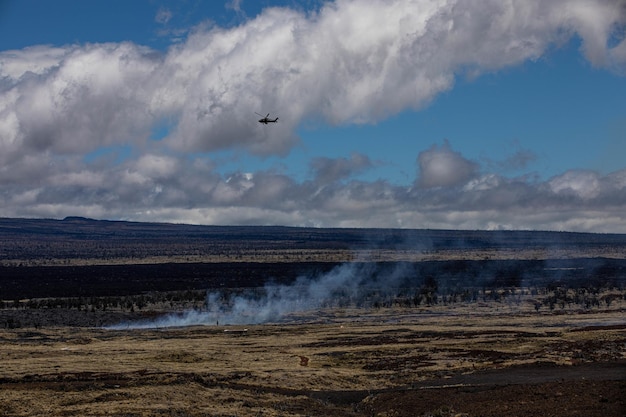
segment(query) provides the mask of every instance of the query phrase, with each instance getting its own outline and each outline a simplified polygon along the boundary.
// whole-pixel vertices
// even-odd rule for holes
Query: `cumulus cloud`
[[[298,183],[286,175],[267,171],[251,173],[237,172],[224,176],[216,173],[211,165],[198,160],[183,165],[174,159],[155,155],[141,157],[139,162],[130,160],[103,170],[97,170],[88,165],[67,166],[60,172],[53,167],[44,168],[48,176],[42,181],[0,186],[1,211],[6,216],[62,217],[69,215],[84,215],[99,218],[222,224],[276,224],[342,227],[489,228],[588,230],[604,232],[624,231],[626,199],[626,169],[605,176],[591,172],[570,171],[546,181],[527,181],[523,178],[508,178],[492,174],[475,175],[463,185],[431,188],[393,185],[384,181],[369,182],[350,180],[329,183],[327,179],[317,176]],[[336,163],[341,166],[346,160],[339,159]]]
[[[147,136],[151,126],[166,117],[177,121],[165,143],[171,148],[184,151],[208,151],[236,146],[261,154],[284,154],[296,141],[294,129],[306,115],[319,115],[331,123],[372,123],[405,109],[422,107],[440,93],[451,88],[457,73],[491,71],[539,57],[550,47],[577,33],[581,37],[583,52],[595,65],[606,66],[623,56],[623,41],[610,49],[607,45],[617,25],[624,23],[626,12],[620,2],[599,0],[523,1],[454,1],[430,2],[422,0],[337,0],[308,15],[286,8],[272,8],[235,28],[199,27],[182,42],[161,55],[135,44],[72,45],[61,48],[36,47],[22,51],[8,51],[0,54],[0,75],[3,100],[0,108],[3,148],[31,146],[41,151],[82,152],[108,143],[138,141]],[[250,118],[254,111],[280,112],[283,123],[270,135]],[[165,9],[157,16],[161,22],[168,19]]]
[[[453,86],[456,76],[494,71],[537,58],[576,35],[581,39],[582,53],[595,66],[616,69],[626,64],[626,43],[618,29],[626,23],[624,2],[607,0],[513,0],[509,1],[337,0],[309,13],[273,7],[233,28],[222,28],[206,23],[189,32],[184,40],[162,53],[133,43],[79,44],[58,47],[36,46],[17,51],[0,51],[0,216],[61,217],[74,214],[94,217],[207,223],[264,223],[406,227],[500,227],[585,229],[599,226],[590,220],[602,208],[607,232],[624,225],[624,171],[605,176],[596,173],[571,171],[542,183],[501,177],[470,161],[446,143],[419,152],[416,179],[410,187],[396,186],[383,181],[363,182],[352,178],[373,166],[368,157],[357,153],[348,158],[321,158],[311,161],[312,177],[301,182],[274,171],[220,175],[206,153],[227,149],[261,155],[286,155],[298,141],[297,128],[307,118],[331,124],[374,123],[408,108],[419,109]],[[128,158],[92,161],[86,156],[103,149],[130,148]],[[281,121],[270,129],[256,122],[255,112],[278,114]],[[512,158],[523,167],[532,155],[519,153]],[[154,140],[153,131],[168,121],[164,136]],[[171,16],[165,9],[154,18],[166,25]],[[231,7],[236,10],[242,2],[232,0]]]
[[[26,49],[20,52],[18,66],[13,58],[14,52],[0,53],[0,71],[2,91],[0,98],[0,163],[5,163],[27,153],[70,155],[85,153],[107,145],[123,143],[138,143],[145,138],[152,120],[146,112],[144,91],[141,86],[146,76],[153,70],[155,62],[150,51],[135,45],[123,43],[99,45],[73,46],[44,53],[41,48]]]
[[[584,199],[591,199],[597,197],[601,191],[600,186],[600,177],[597,173],[590,171],[569,171],[550,180],[548,184],[551,190],[558,195],[572,195]]]
[[[476,175],[477,168],[477,164],[466,159],[458,152],[452,150],[448,141],[441,146],[434,145],[428,150],[420,153],[418,157],[419,173],[419,178],[418,185],[425,188],[440,187],[450,187],[464,184]]]

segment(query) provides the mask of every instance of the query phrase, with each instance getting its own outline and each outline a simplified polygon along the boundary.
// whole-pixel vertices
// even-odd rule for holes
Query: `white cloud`
[[[0,124],[4,134],[0,144],[0,164],[14,158],[14,153],[42,153],[51,152],[62,155],[79,154],[92,151],[99,147],[113,144],[140,143],[147,135],[153,118],[146,112],[144,82],[154,67],[155,62],[150,56],[151,52],[131,44],[105,44],[101,45],[74,46],[66,48],[62,56],[57,52],[58,61],[52,63],[48,56],[41,60],[39,52],[32,57],[32,67],[42,74],[4,72],[5,67],[11,67],[11,54],[0,53],[0,77],[5,77],[0,100]]]
[[[314,172],[314,175],[317,181],[323,184],[329,183],[349,177],[354,174],[361,172],[373,166],[373,164],[367,156],[359,153],[353,153],[350,158],[339,158],[335,159],[323,157],[319,157],[312,160],[310,165]]]
[[[494,174],[488,174],[477,178],[473,179],[466,183],[462,190],[467,191],[481,191],[490,190],[499,187],[502,183],[503,179]]]
[[[548,184],[553,192],[557,194],[564,195],[570,194],[585,199],[591,199],[597,197],[600,193],[600,179],[597,173],[589,171],[569,171],[550,180]]]
[[[177,166],[179,162],[176,158],[159,155],[151,155],[149,154],[141,156],[137,161],[136,166],[137,171],[148,177],[155,178],[168,178],[174,175],[178,172]]]
[[[40,75],[44,74],[51,69],[58,66],[60,61],[66,54],[67,49],[47,46],[34,46],[19,50],[3,51],[0,60],[0,70],[3,76],[7,77],[12,80],[18,80],[24,76],[33,75]]]
[[[583,52],[589,61],[596,66],[603,67],[607,66],[611,58],[619,57],[619,48],[611,50],[607,47],[607,43],[611,36],[616,24],[626,22],[625,14],[626,8],[626,3],[619,0],[615,1],[607,0],[603,2],[599,2],[587,0],[576,0],[565,4],[565,14],[569,20],[571,26],[581,37],[583,41],[582,48]]]
[[[608,65],[621,56],[622,44],[610,49],[606,46],[615,25],[624,21],[626,13],[617,2],[599,0],[513,1],[342,0],[326,4],[316,13],[306,15],[286,8],[272,8],[235,28],[200,27],[162,56],[133,44],[74,45],[63,48],[38,47],[0,53],[0,71],[2,94],[18,96],[5,105],[0,126],[12,126],[12,136],[40,149],[52,149],[57,152],[80,152],[115,142],[133,142],[148,135],[152,125],[165,117],[178,121],[166,145],[183,151],[210,150],[241,147],[259,154],[284,154],[295,142],[294,130],[303,117],[321,115],[330,123],[375,122],[409,107],[418,108],[453,86],[456,73],[467,71],[476,73],[495,70],[541,56],[552,44],[561,42],[576,32],[582,37],[584,53],[596,66]],[[251,118],[254,111],[279,113],[282,121],[270,135]],[[18,128],[10,121],[18,118]]]
[[[43,46],[0,52],[0,215],[54,217],[78,214],[96,217],[147,220],[188,221],[196,223],[272,223],[333,226],[567,228],[571,230],[624,231],[625,171],[605,176],[593,172],[571,171],[545,182],[499,177],[453,150],[447,142],[418,154],[418,175],[413,187],[395,186],[385,182],[358,182],[351,177],[373,166],[368,157],[356,153],[348,158],[319,158],[311,161],[312,177],[300,183],[277,172],[234,173],[227,179],[217,173],[214,163],[192,154],[227,149],[263,155],[286,155],[297,142],[296,129],[306,117],[334,124],[373,123],[406,109],[424,107],[439,94],[453,88],[456,76],[494,71],[541,57],[547,50],[578,34],[585,57],[598,67],[617,68],[625,61],[625,42],[615,30],[626,21],[624,2],[604,0],[436,0],[337,0],[308,15],[284,8],[271,8],[236,27],[198,26],[185,39],[162,54],[132,43],[72,45],[60,48]],[[132,155],[120,162],[113,158],[90,163],[82,158],[104,147],[129,147]],[[522,150],[506,163],[519,170],[535,156]],[[255,111],[280,116],[280,123],[266,127],[256,122]],[[167,136],[157,142],[149,139],[162,120],[168,120]],[[171,17],[164,8],[156,19],[166,24]],[[236,11],[242,4],[235,0],[229,4]],[[606,222],[593,221],[600,211]]]
[[[200,163],[180,164],[171,157],[148,155],[139,162],[131,160],[102,170],[86,164],[65,165],[58,170],[54,166],[45,168],[48,176],[0,186],[0,212],[5,216],[63,217],[69,215],[86,215],[103,218],[223,224],[271,224],[361,227],[468,228],[474,229],[497,228],[571,230],[606,232],[625,232],[626,216],[626,169],[604,176],[596,173],[572,171],[544,182],[526,182],[523,178],[511,179],[487,173],[469,180],[464,186],[420,188],[393,185],[384,181],[371,182],[353,181],[331,183],[317,176],[299,183],[284,175],[270,172],[238,173],[223,177],[213,172],[209,166]],[[340,165],[346,160],[340,159],[336,163]],[[459,160],[466,159],[457,153]]]
[[[155,19],[156,22],[163,25],[167,24],[171,19],[173,15],[172,11],[169,9],[164,7],[160,7],[157,12]]]
[[[225,6],[227,9],[231,9],[236,12],[239,13],[241,13],[242,12],[241,5],[243,1],[244,0],[230,0],[226,2]]]
[[[427,188],[438,187],[447,187],[463,185],[476,175],[477,168],[476,164],[466,159],[459,153],[452,150],[447,140],[441,147],[435,145],[428,150],[420,153],[418,157],[419,173],[419,186]]]

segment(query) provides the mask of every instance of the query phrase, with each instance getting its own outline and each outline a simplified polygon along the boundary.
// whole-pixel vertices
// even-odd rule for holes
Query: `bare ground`
[[[291,317],[288,323],[247,326],[212,326],[150,330],[113,331],[96,328],[55,328],[0,330],[0,416],[428,416],[626,416],[626,311],[620,304],[611,309],[556,314],[506,310],[496,305],[474,305],[425,308],[419,311],[398,309],[351,309],[314,311]]]

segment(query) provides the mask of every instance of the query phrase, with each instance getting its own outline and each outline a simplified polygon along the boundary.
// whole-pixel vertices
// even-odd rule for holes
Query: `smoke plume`
[[[152,320],[123,323],[107,327],[112,330],[157,328],[200,325],[234,325],[278,322],[286,318],[289,314],[329,307],[370,304],[379,296],[392,292],[403,282],[402,266],[396,265],[387,269],[375,267],[366,263],[351,263],[338,266],[327,273],[314,277],[300,276],[293,283],[286,285],[267,284],[262,289],[251,289],[235,294],[231,292],[208,292],[205,308],[200,310],[190,310],[180,313],[174,313]]]

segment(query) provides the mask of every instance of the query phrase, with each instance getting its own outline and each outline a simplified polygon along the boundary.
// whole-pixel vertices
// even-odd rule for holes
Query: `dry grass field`
[[[246,326],[205,326],[144,330],[108,330],[96,328],[26,328],[0,331],[0,416],[442,416],[626,416],[626,302],[618,300],[608,309],[573,312],[536,312],[531,306],[514,308],[494,302],[436,306],[420,309],[337,309],[306,312],[291,316],[281,323]]]

